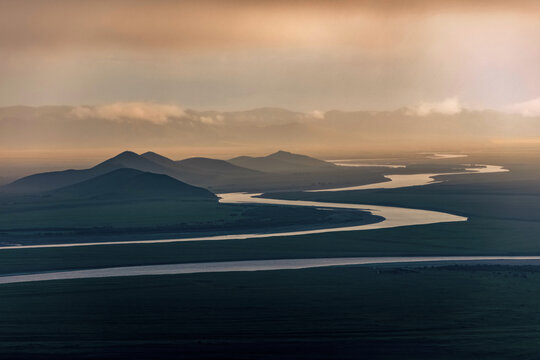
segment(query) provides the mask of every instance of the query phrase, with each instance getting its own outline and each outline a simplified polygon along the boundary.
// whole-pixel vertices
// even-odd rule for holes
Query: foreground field
[[[401,267],[387,265],[372,267],[343,267],[267,272],[204,274],[54,281],[0,286],[0,354],[7,358],[24,359],[124,358],[129,359],[183,358],[230,359],[274,358],[285,359],[356,359],[366,357],[377,359],[509,359],[538,358],[540,315],[540,266],[479,266]],[[432,209],[468,217],[469,221],[373,230],[258,239],[157,244],[140,244],[38,249],[0,250],[0,274],[83,269],[120,266],[242,260],[341,257],[459,255],[540,255],[540,211],[537,167],[511,165],[509,174],[470,175],[449,177],[446,183],[398,189],[324,193],[279,193],[271,197]],[[334,212],[303,208],[243,205],[214,215],[216,228],[229,230],[240,224],[255,226],[294,226],[299,223],[315,226],[346,220],[366,213]],[[186,215],[196,220],[205,210],[184,208]],[[164,218],[175,219],[169,208],[154,206],[157,215],[162,210]],[[77,234],[74,238],[87,242],[94,234]],[[107,235],[117,240],[126,239],[126,232]],[[139,228],[135,237],[148,236]],[[212,224],[199,224],[202,229]]]
[[[150,200],[132,201],[86,201],[82,203],[74,201],[62,202],[13,202],[0,198],[0,245],[57,243],[126,240],[184,237],[190,234],[197,236],[214,233],[235,233],[281,229],[283,231],[291,227],[315,228],[340,224],[366,224],[381,221],[382,218],[360,211],[344,211],[334,212],[324,211],[313,208],[301,208],[232,204],[222,204],[210,201]]]
[[[540,296],[540,268],[532,266],[486,266],[413,267],[342,267],[305,270],[100,279],[4,285],[0,302],[0,353],[9,358],[31,359],[46,356],[63,359],[74,358],[158,358],[167,356],[177,358],[239,359],[246,358],[323,359],[327,358],[356,359],[360,357],[405,359],[532,358],[538,354],[540,307],[536,299]]]

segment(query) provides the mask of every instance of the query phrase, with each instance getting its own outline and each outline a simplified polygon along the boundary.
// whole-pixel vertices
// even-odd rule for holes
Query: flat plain
[[[0,303],[0,349],[9,358],[31,359],[46,356],[58,358],[140,358],[157,357],[227,359],[257,358],[312,359],[333,357],[356,359],[360,357],[414,359],[534,358],[540,338],[540,306],[536,300],[540,294],[540,267],[528,265],[395,265],[349,266],[299,270],[180,275],[54,281],[3,285]],[[418,187],[339,192],[302,192],[274,193],[263,195],[276,198],[386,205],[437,210],[467,217],[469,221],[384,229],[259,239],[153,244],[141,244],[35,249],[0,250],[0,274],[139,265],[239,260],[371,256],[483,255],[539,255],[540,208],[538,201],[537,169],[530,164],[502,163],[512,171],[508,173],[445,176],[444,182]],[[358,221],[348,212],[265,206],[244,207],[237,217],[252,213],[261,218],[298,220],[292,214],[329,224],[327,216],[350,216],[349,221]]]

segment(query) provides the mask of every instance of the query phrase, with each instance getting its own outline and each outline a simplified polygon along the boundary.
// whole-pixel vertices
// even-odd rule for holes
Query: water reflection
[[[236,272],[302,269],[323,267],[377,264],[418,263],[442,263],[446,264],[459,263],[479,263],[502,264],[537,264],[540,260],[540,256],[433,256],[429,257],[371,257],[337,258],[293,259],[261,260],[221,262],[193,263],[158,265],[121,267],[69,271],[0,276],[0,284],[7,284],[38,281],[63,280],[76,279],[117,277],[159,275],[229,272]]]

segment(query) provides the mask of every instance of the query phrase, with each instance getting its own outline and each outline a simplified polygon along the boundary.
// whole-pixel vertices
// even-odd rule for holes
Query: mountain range
[[[295,154],[284,151],[278,151],[278,152],[262,157],[241,156],[230,159],[229,162],[239,167],[248,168],[264,172],[276,172],[280,173],[301,172],[310,172],[328,170],[334,169],[336,166],[331,163],[304,155]]]
[[[139,154],[129,151],[125,151],[88,169],[59,171],[40,173],[24,177],[4,186],[0,187],[0,192],[14,194],[25,194],[49,192],[56,189],[64,189],[60,193],[81,196],[90,189],[89,196],[98,196],[97,190],[102,183],[107,189],[115,184],[119,187],[126,186],[126,191],[133,191],[137,179],[142,180],[151,176],[142,174],[161,174],[172,180],[176,180],[187,186],[184,182],[204,187],[221,184],[258,182],[270,179],[276,174],[288,173],[290,174],[338,170],[339,167],[327,162],[307,156],[281,151],[262,157],[238,157],[228,161],[208,158],[197,157],[176,161],[153,152]],[[154,175],[153,180],[165,181],[163,177],[157,178]],[[140,191],[147,192],[147,188]]]

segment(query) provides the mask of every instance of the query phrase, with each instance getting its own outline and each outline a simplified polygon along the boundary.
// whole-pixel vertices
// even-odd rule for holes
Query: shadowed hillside
[[[232,163],[239,166],[265,172],[310,172],[331,169],[335,168],[335,165],[322,160],[317,159],[304,155],[295,154],[284,151],[279,151],[264,157],[257,157],[241,156],[228,160]]]
[[[85,181],[118,169],[132,169],[159,174],[165,174],[176,179],[195,184],[207,185],[210,180],[225,176],[244,176],[257,175],[256,171],[242,168],[221,160],[201,158],[195,159],[188,159],[177,162],[156,153],[150,152],[139,155],[130,151],[126,151],[89,169],[60,171],[41,173],[28,176],[15,181],[0,188],[1,193],[36,193],[45,192]]]
[[[180,198],[186,200],[217,200],[217,197],[209,191],[205,189],[189,185],[165,175],[146,172],[128,168],[118,169],[104,175],[56,190],[50,193],[54,196],[65,197],[72,197],[94,199],[127,199],[131,200],[150,199],[165,199]]]
[[[175,162],[179,165],[189,169],[195,172],[206,173],[211,173],[225,175],[230,175],[249,176],[260,175],[260,172],[258,171],[235,165],[230,162],[223,160],[200,157],[194,157]]]
[[[118,169],[131,169],[158,174],[163,174],[192,185],[207,188],[215,192],[248,191],[256,192],[280,189],[305,189],[349,185],[357,185],[365,183],[384,181],[383,173],[388,170],[381,168],[347,168],[304,155],[281,151],[262,157],[241,156],[228,161],[216,159],[197,157],[176,161],[154,152],[147,152],[140,155],[130,151],[125,151],[89,169],[58,171],[34,174],[15,181],[0,188],[0,194],[8,195],[44,193],[92,179]]]
[[[79,170],[68,169],[70,170],[41,173],[28,176],[15,181],[0,188],[3,192],[18,193],[34,193],[52,190],[78,183],[107,173],[117,169],[126,168],[130,168],[148,172],[163,173],[167,171],[164,167],[154,162],[142,157],[131,151],[126,151],[89,169]]]

